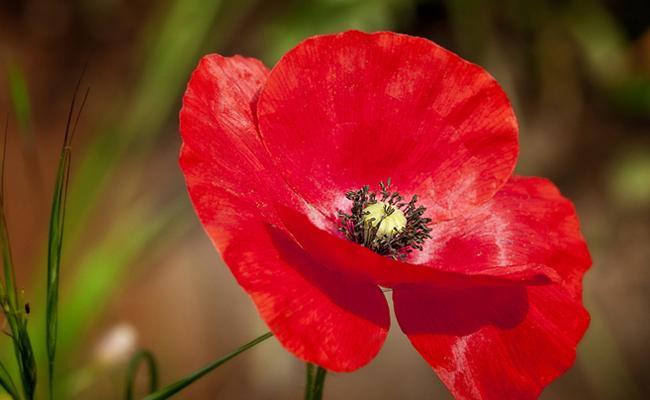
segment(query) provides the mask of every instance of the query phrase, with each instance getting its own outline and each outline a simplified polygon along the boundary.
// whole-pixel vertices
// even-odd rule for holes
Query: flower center
[[[395,235],[404,230],[407,224],[407,220],[402,211],[388,204],[381,201],[379,201],[373,204],[370,204],[363,209],[365,215],[364,219],[364,223],[369,224],[368,229],[376,228],[376,234],[378,238]]]
[[[417,204],[417,195],[413,195],[410,201],[406,202],[400,194],[390,190],[390,178],[386,184],[379,182],[380,189],[379,193],[371,191],[368,185],[358,190],[346,193],[346,198],[352,202],[349,214],[338,210],[340,226],[339,230],[349,239],[371,249],[379,254],[389,256],[396,259],[403,259],[414,250],[422,250],[424,241],[430,238],[431,230],[428,226],[432,219],[423,217],[426,208]]]

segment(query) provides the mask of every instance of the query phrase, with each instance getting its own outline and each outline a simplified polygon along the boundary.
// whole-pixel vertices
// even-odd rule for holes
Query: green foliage
[[[146,30],[141,45],[143,52],[141,77],[131,96],[115,118],[103,128],[95,138],[81,159],[77,175],[73,180],[70,192],[70,211],[68,223],[72,249],[81,235],[87,216],[91,212],[99,197],[107,187],[126,151],[134,152],[145,149],[147,144],[159,134],[177,102],[188,75],[195,64],[207,35],[220,8],[221,1],[185,0],[169,1],[169,7],[166,13]]]
[[[2,362],[0,362],[0,388],[4,389],[11,398],[15,400],[21,398],[11,376]]]
[[[91,141],[75,175],[69,182],[69,195],[66,200],[61,189],[66,184],[70,166],[69,150],[63,149],[57,174],[66,178],[57,180],[52,207],[53,211],[48,242],[48,266],[47,277],[38,274],[31,291],[36,296],[47,291],[46,322],[30,327],[38,355],[46,352],[48,365],[55,357],[68,359],[78,346],[80,336],[123,282],[129,265],[163,238],[162,234],[183,232],[188,227],[185,223],[170,225],[171,219],[179,216],[178,202],[172,201],[172,206],[156,210],[151,216],[147,207],[134,205],[115,223],[109,225],[108,233],[96,244],[88,249],[88,255],[75,270],[69,271],[65,290],[59,295],[59,270],[62,257],[67,258],[68,251],[79,251],[88,219],[115,173],[127,150],[141,153],[150,149],[147,144],[160,133],[176,103],[188,75],[203,47],[221,5],[220,1],[204,2],[200,0],[170,0],[159,15],[143,32],[140,45],[143,65],[141,76],[129,99]],[[16,91],[14,108],[22,114],[25,121],[29,119],[25,80],[20,70],[15,67],[12,77]],[[139,176],[135,170],[113,190],[114,195],[133,185]],[[66,228],[66,250],[61,253],[62,232],[64,216]],[[67,201],[67,215],[62,206]],[[33,302],[39,304],[41,299],[37,297]]]
[[[156,391],[158,387],[158,370],[155,358],[151,352],[145,350],[141,350],[134,355],[130,361],[127,371],[127,376],[125,392],[125,400],[135,400],[134,393],[135,380],[139,367],[142,362],[145,362],[148,368],[149,393]]]
[[[4,178],[8,128],[8,119],[7,119],[0,162],[0,250],[2,254],[4,281],[0,286],[0,309],[8,323],[10,330],[9,336],[11,337],[15,356],[19,371],[25,397],[28,400],[33,399],[36,386],[36,365],[31,343],[27,330],[27,317],[24,304],[20,303],[16,283],[15,272],[11,250],[11,246],[5,211],[4,190]],[[8,372],[3,364],[1,373],[3,387],[15,388]]]
[[[189,375],[176,382],[165,387],[160,390],[145,397],[144,400],[160,400],[167,399],[183,390],[207,374],[225,363],[235,357],[274,335],[269,332],[251,341],[225,356],[218,359]]]
[[[631,211],[645,207],[650,203],[650,149],[644,148],[642,144],[637,147],[632,148],[625,151],[614,160],[610,169],[608,178],[609,194],[618,204],[620,208]]]
[[[610,97],[613,103],[626,113],[633,115],[637,115],[641,117],[650,117],[650,75],[636,75],[632,73],[625,79],[619,82],[611,88]]]
[[[59,291],[59,279],[61,263],[61,254],[63,239],[66,202],[69,181],[71,152],[71,143],[88,94],[88,89],[85,94],[76,118],[73,120],[76,102],[76,98],[81,80],[80,79],[74,94],[68,117],[65,134],[60,156],[53,196],[50,218],[50,223],[48,239],[47,278],[46,323],[46,337],[48,361],[49,390],[50,398],[53,398],[53,381],[57,339]]]
[[[14,112],[20,128],[20,132],[26,135],[31,135],[32,131],[31,124],[31,108],[27,83],[26,79],[22,70],[17,65],[10,63],[7,67],[7,71],[6,71],[10,97]]]
[[[8,230],[4,207],[4,187],[5,165],[7,143],[8,131],[8,118],[7,116],[3,139],[3,144],[0,162],[0,244],[1,248],[4,277],[4,281],[0,288],[0,299],[9,307],[16,307],[18,300],[17,290],[15,284],[15,273],[14,271]]]
[[[94,322],[110,298],[118,293],[127,276],[134,271],[128,268],[154,245],[159,246],[165,244],[165,238],[170,238],[170,227],[174,224],[174,229],[183,232],[186,225],[177,223],[180,218],[178,205],[173,203],[169,206],[160,208],[152,215],[145,205],[141,204],[128,211],[113,225],[102,242],[93,248],[93,252],[87,255],[80,263],[77,273],[71,278],[70,287],[61,306],[61,313],[65,322],[60,328],[60,352],[70,355],[78,345],[79,338],[83,336],[90,324]]]
[[[370,31],[394,29],[400,17],[406,17],[410,12],[413,5],[411,0],[317,0],[306,2],[294,2],[280,13],[268,26],[262,37],[267,38],[263,58],[269,62],[276,62],[281,55],[306,38],[317,34],[332,33],[352,29]]]
[[[29,177],[34,187],[38,189],[42,188],[42,178],[38,166],[38,159],[34,142],[34,133],[32,125],[32,117],[28,86],[26,77],[19,65],[10,61],[6,66],[6,77],[8,84],[10,99],[14,114],[19,126],[19,133],[21,134],[23,149],[23,159],[30,175]]]
[[[75,176],[70,181],[66,220],[66,249],[63,253],[80,250],[88,220],[111,182],[126,151],[141,154],[150,149],[147,145],[161,130],[175,105],[184,83],[201,50],[219,9],[221,1],[205,2],[198,0],[170,0],[167,7],[143,32],[141,43],[143,66],[141,76],[129,99],[94,137],[80,160]],[[145,211],[145,207],[133,206],[113,224],[109,225],[109,231],[98,243],[88,248],[88,254],[74,271],[69,272],[69,286],[62,294],[59,326],[58,351],[62,357],[68,358],[77,346],[79,338],[124,280],[127,268],[157,241],[161,239],[164,230],[170,230],[169,219],[178,217],[178,204],[172,200],[172,206],[157,210],[154,216]],[[111,194],[116,197],[139,178],[137,171],[132,169],[127,178],[111,189]],[[54,257],[50,263],[54,266],[57,256],[56,248],[49,246]],[[186,225],[175,223],[174,232],[182,231]],[[37,328],[33,333],[38,337],[46,333]],[[39,293],[40,282],[36,281],[34,293]],[[57,299],[52,299],[47,304],[54,304]]]

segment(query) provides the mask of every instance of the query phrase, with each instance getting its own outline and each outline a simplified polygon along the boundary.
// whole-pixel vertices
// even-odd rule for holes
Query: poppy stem
[[[314,365],[310,363],[306,363],[306,375],[305,396],[305,400],[311,400],[311,396],[314,379],[314,373],[315,367]]]
[[[319,366],[318,367],[310,363],[306,363],[306,377],[305,400],[321,400],[323,395],[324,383],[327,372],[327,370]]]

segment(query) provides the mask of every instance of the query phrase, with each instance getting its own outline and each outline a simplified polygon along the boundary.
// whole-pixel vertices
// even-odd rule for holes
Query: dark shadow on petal
[[[329,299],[340,307],[381,327],[388,329],[390,322],[390,316],[386,300],[380,288],[373,284],[355,279],[351,277],[326,268],[300,247],[282,231],[267,224],[267,230],[280,258],[313,285],[329,297]]]
[[[494,326],[501,329],[510,329],[516,327],[526,316],[529,307],[527,289],[523,286],[485,285],[471,285],[460,287],[445,287],[426,285],[405,289],[395,289],[393,293],[395,312],[401,328],[406,335],[421,334],[445,334],[461,336],[470,334],[485,326]]]

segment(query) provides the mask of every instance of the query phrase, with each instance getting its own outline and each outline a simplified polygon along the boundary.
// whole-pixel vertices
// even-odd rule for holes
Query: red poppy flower
[[[334,371],[355,371],[376,356],[386,337],[391,320],[383,288],[390,288],[399,327],[458,399],[531,399],[574,362],[576,346],[590,321],[581,301],[582,276],[592,263],[572,204],[546,179],[511,176],[518,153],[517,124],[510,103],[497,83],[486,71],[425,39],[386,32],[367,34],[355,31],[309,38],[287,53],[270,72],[258,59],[206,55],[193,73],[184,97],[179,121],[183,139],[180,161],[193,204],[205,229],[240,285],[249,293],[260,314],[283,346],[299,358]]]

